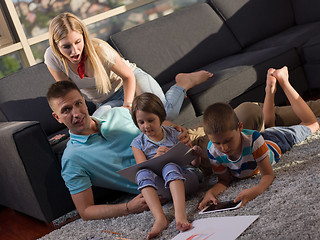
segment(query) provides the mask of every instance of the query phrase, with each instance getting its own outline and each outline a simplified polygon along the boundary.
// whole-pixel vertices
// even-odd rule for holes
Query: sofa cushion
[[[115,34],[110,37],[110,44],[125,58],[135,63],[141,68],[150,74],[162,85],[171,81],[174,81],[175,75],[181,72],[191,72],[216,60],[235,53],[241,50],[241,47],[228,28],[222,20],[208,4],[204,3],[200,3],[146,23],[138,26]]]
[[[288,50],[284,47],[279,47],[275,48],[265,49],[252,52],[247,52],[227,57],[204,67],[215,73],[213,78],[189,90],[188,95],[198,116],[202,115],[207,106],[215,102],[224,102],[231,103],[233,99],[251,90],[257,89],[260,85],[265,86],[266,73],[269,67],[279,68],[284,65],[288,66],[289,70],[299,67],[301,64],[300,60],[295,49]],[[253,95],[246,95],[246,98],[241,99],[244,101],[263,101],[264,97],[264,91],[255,91]],[[298,80],[303,82],[306,86],[306,80],[304,77]],[[281,102],[277,102],[278,105]]]
[[[296,24],[303,24],[312,22],[316,21],[320,21],[320,1],[318,0],[290,0],[292,1],[293,9],[294,11]]]
[[[320,74],[320,63],[308,63],[303,66],[308,80],[309,88],[312,89],[320,89],[320,82],[319,78]]]
[[[300,53],[304,63],[308,63],[315,64],[315,63],[319,64],[320,62],[320,34],[317,35],[311,38],[310,39],[307,43],[302,46]],[[318,29],[320,29],[320,23],[319,21]]]
[[[294,64],[293,65],[289,63],[289,67],[290,81],[291,85],[297,90],[300,95],[302,95],[306,92],[308,88],[308,84],[304,70],[301,66]],[[258,86],[249,90],[235,98],[230,101],[229,104],[234,107],[238,106],[241,103],[248,101],[258,102],[262,102],[264,101],[265,91],[265,84],[262,84]],[[275,104],[279,106],[280,105],[287,104],[288,100],[285,95],[281,88],[282,87],[278,87],[275,96]],[[275,63],[280,67],[279,63]],[[272,65],[275,66],[277,65]]]
[[[280,32],[294,25],[294,17],[292,7],[290,0],[214,0],[210,0],[214,8],[220,13],[235,36],[243,47],[247,47],[249,45]]]
[[[5,102],[0,105],[0,110],[5,116],[7,121],[38,121],[43,129],[48,136],[66,127],[64,125],[59,123],[52,115],[52,111],[47,102],[46,97],[37,97],[39,98],[18,100]]]
[[[244,51],[250,51],[279,46],[287,46],[288,49],[294,48],[298,48],[299,49],[303,47],[312,38],[317,34],[320,28],[320,21],[316,22],[307,24],[298,25],[294,26],[268,38],[262,40],[247,47]]]
[[[54,78],[52,76],[44,63],[40,63],[33,66],[26,68],[22,69],[15,73],[7,76],[1,79],[0,80],[0,103],[15,100],[29,99],[36,98],[42,96],[46,96],[47,91],[50,85],[55,82]]]

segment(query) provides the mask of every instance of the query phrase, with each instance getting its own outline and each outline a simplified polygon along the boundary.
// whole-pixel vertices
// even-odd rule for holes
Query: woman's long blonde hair
[[[74,15],[70,13],[66,12],[58,15],[51,21],[49,28],[49,35],[50,33],[49,42],[51,47],[54,53],[60,58],[64,65],[68,76],[69,74],[66,58],[61,54],[57,45],[59,41],[67,36],[70,31],[75,31],[83,35],[84,45],[84,52],[93,68],[96,87],[99,93],[109,93],[111,86],[111,82],[103,65],[101,60],[98,55],[94,47],[91,39],[85,26],[80,19],[79,19]]]

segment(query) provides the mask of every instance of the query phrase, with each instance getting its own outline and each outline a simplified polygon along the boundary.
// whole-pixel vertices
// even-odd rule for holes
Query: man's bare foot
[[[157,218],[152,228],[147,237],[147,240],[154,238],[160,234],[164,229],[166,229],[169,224],[168,220],[165,218],[166,219],[157,220]]]
[[[274,77],[274,73],[276,70],[272,68],[270,68],[269,70],[268,68],[266,83],[266,90],[265,88],[266,94],[269,94],[274,95],[276,91],[276,86],[277,80],[275,76]]]
[[[184,231],[188,230],[192,228],[192,224],[190,223],[189,222],[186,217],[184,218],[180,218],[180,219],[176,217],[176,229],[180,231]]]
[[[183,87],[186,91],[195,86],[207,80],[211,77],[213,76],[213,74],[207,71],[202,70],[200,71],[189,73],[181,73],[177,74],[175,79],[176,81],[176,85]]]

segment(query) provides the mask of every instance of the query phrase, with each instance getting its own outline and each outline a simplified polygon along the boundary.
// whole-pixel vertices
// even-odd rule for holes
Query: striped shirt
[[[233,161],[229,159],[226,155],[215,148],[214,144],[210,141],[207,149],[208,155],[213,171],[217,174],[221,174],[226,172],[228,168],[233,176],[239,178],[243,178],[251,176],[259,172],[257,162],[262,161],[265,157],[269,156],[272,165],[278,162],[281,156],[281,151],[277,144],[273,142],[264,139],[258,131],[244,129],[241,133],[242,141],[242,153],[238,160]]]

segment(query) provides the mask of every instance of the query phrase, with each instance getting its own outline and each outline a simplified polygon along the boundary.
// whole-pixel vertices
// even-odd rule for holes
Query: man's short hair
[[[208,136],[209,135],[223,133],[229,131],[238,129],[239,123],[238,117],[236,115],[233,109],[229,104],[223,103],[218,102],[211,105],[206,109],[203,115],[203,118],[204,130]]]
[[[79,92],[81,95],[81,91],[80,90],[75,83],[71,81],[66,80],[64,81],[59,81],[52,84],[49,88],[46,95],[47,99],[48,102],[51,108],[52,108],[51,104],[52,100],[58,98],[66,96],[67,94],[73,90],[75,90]]]

